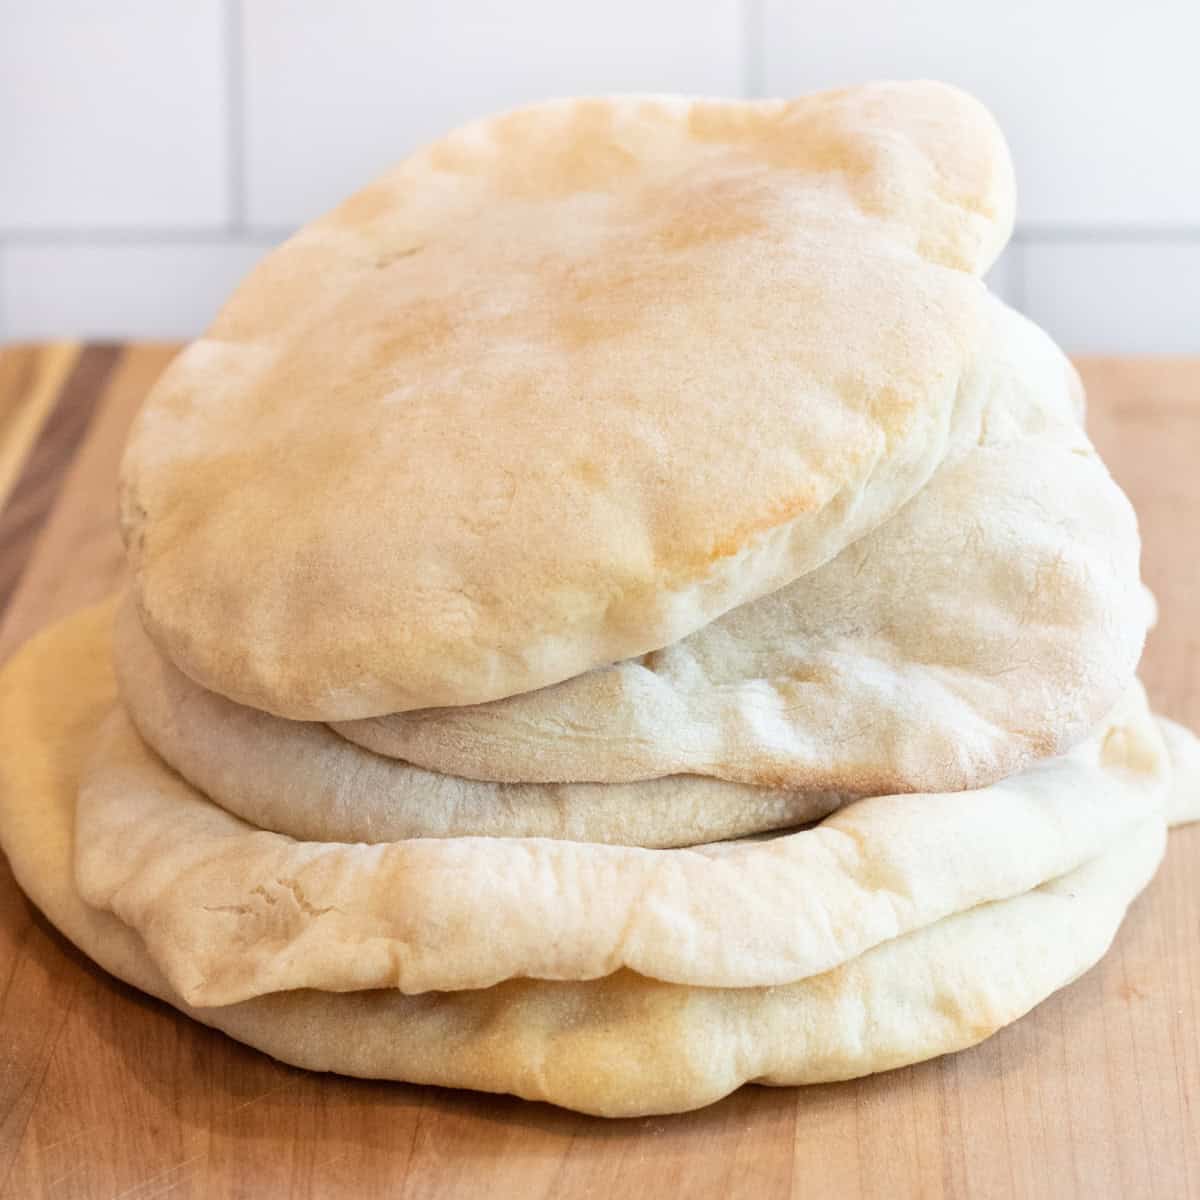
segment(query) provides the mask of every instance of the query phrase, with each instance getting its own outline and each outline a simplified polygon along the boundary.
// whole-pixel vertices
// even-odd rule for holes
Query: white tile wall
[[[228,154],[225,69],[226,9],[220,0],[191,0],[171,5],[155,0],[121,0],[92,3],[74,0],[0,0],[0,229],[220,226],[228,219]]]
[[[1020,287],[1020,267],[1019,256],[1021,252],[1021,246],[1010,243],[1001,254],[985,278],[990,289],[1011,305],[1019,306],[1021,302]]]
[[[883,77],[932,77],[965,86],[988,104],[1006,130],[1018,172],[1022,221],[1028,224],[1200,224],[1200,73],[1195,66],[1200,44],[1200,4],[1193,0],[1011,0],[995,3],[953,0],[879,0],[866,4],[834,0],[766,0],[763,85],[769,94],[783,94]]]
[[[937,76],[961,83],[989,103],[1010,135],[1021,184],[1021,229],[991,277],[994,286],[1075,350],[1200,352],[1200,75],[1200,0],[1012,0],[989,5],[969,0],[515,0],[337,0],[0,0],[0,336],[182,336],[198,331],[233,281],[265,247],[419,143],[464,118],[546,95],[614,90],[670,90],[732,94],[791,93],[873,77]]]
[[[1035,321],[1050,329],[1065,344],[1080,352],[1131,353],[1200,353],[1200,241],[1167,241],[1033,242],[1022,247],[1022,305]]]
[[[16,244],[5,247],[0,310],[7,314],[9,337],[25,340],[60,338],[65,329],[75,336],[99,339],[119,339],[135,329],[137,337],[170,339],[190,337],[206,326],[229,291],[269,247],[268,241],[240,240],[205,240],[184,243],[169,241],[138,244]]]
[[[249,0],[245,9],[246,184],[249,220],[259,226],[291,225],[316,215],[415,147],[467,119],[549,96],[616,91],[669,91],[734,94],[742,92],[743,51],[739,0],[606,0],[602,3],[509,2],[462,0],[389,5],[378,0]]]

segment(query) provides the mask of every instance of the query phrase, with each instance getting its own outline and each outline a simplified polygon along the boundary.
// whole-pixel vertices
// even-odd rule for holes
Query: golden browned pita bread
[[[950,453],[926,487],[893,518],[819,569],[770,596],[738,608],[678,644],[527,694],[479,706],[436,709],[338,725],[339,733],[372,750],[453,775],[504,781],[631,781],[685,772],[768,786],[868,794],[902,790],[946,790],[983,785],[1076,743],[1111,707],[1133,677],[1149,615],[1138,581],[1139,538],[1134,513],[1080,427],[1078,378],[1044,332],[997,301],[989,306],[990,331],[953,424]]]
[[[82,783],[77,818],[76,880],[85,901],[114,912],[138,932],[177,993],[193,1004],[222,1004],[293,988],[347,991],[390,986],[409,993],[484,987],[515,976],[583,981],[630,968],[647,977],[702,986],[754,986],[787,983],[832,969],[879,943],[986,901],[1020,894],[1099,855],[1161,809],[1169,773],[1161,739],[1139,690],[1086,742],[1071,753],[975,792],[889,796],[857,801],[810,830],[766,840],[659,851],[538,839],[450,838],[371,845],[297,841],[253,827],[221,809],[172,772],[145,746],[120,708],[109,717]]]
[[[106,616],[99,611],[43,636],[20,653],[0,679],[0,837],[21,885],[55,925],[106,969],[193,1016],[286,1061],[318,1070],[508,1092],[609,1116],[679,1111],[710,1103],[749,1080],[772,1084],[832,1081],[895,1067],[969,1046],[1018,1016],[1089,967],[1105,951],[1128,902],[1151,877],[1163,848],[1161,819],[1151,820],[1103,857],[1023,896],[980,906],[885,943],[832,972],[787,987],[735,989],[694,988],[646,980],[627,970],[593,983],[510,982],[490,989],[412,997],[385,990],[347,994],[292,991],[223,1008],[192,1009],[173,993],[131,928],[79,901],[72,879],[74,802],[82,757],[115,694],[103,634]],[[1185,758],[1175,763],[1174,817],[1195,816],[1200,798],[1200,758],[1194,740],[1176,729],[1171,744]]]
[[[270,255],[236,293],[208,333],[181,354],[153,391],[133,431],[123,467],[123,526],[147,631],[185,672],[212,691],[289,718],[342,719],[500,699],[673,643],[727,611],[804,575],[888,518],[924,484],[944,453],[949,423],[983,333],[984,272],[1011,229],[1014,190],[1008,153],[993,121],[976,101],[943,84],[878,84],[778,103],[628,97],[548,103],[467,126],[423,150]]]

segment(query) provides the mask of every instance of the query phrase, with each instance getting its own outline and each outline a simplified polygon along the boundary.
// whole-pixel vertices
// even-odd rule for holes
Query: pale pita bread
[[[1200,739],[1190,730],[1167,717],[1157,716],[1156,720],[1171,764],[1171,785],[1167,794],[1167,819],[1169,825],[1179,825],[1200,819]]]
[[[1020,894],[1095,857],[1161,810],[1169,771],[1159,735],[1139,690],[1086,744],[997,784],[974,792],[879,797],[853,803],[810,830],[768,840],[659,851],[538,839],[453,838],[366,845],[300,842],[250,826],[221,809],[172,772],[145,746],[121,709],[111,714],[82,782],[77,817],[76,882],[85,901],[113,912],[137,931],[176,992],[192,1004],[224,1004],[295,987],[345,992],[389,986],[408,993],[486,987],[514,976],[585,981],[629,968],[648,978],[711,987],[783,984],[831,970],[881,942],[986,901]]]
[[[673,643],[727,611],[809,572],[887,518],[924,484],[944,453],[948,424],[982,334],[983,273],[1010,233],[1014,198],[1011,164],[999,130],[980,104],[943,84],[877,84],[780,103],[633,97],[548,103],[467,126],[423,150],[267,257],[237,292],[207,334],[184,351],[155,387],[134,427],[123,465],[122,523],[146,627],[161,648],[196,681],[237,701],[293,719],[346,719],[504,698]]]
[[[122,701],[142,737],[173,768],[200,791],[252,825],[308,841],[386,842],[418,837],[538,837],[659,848],[694,844],[801,825],[818,819],[843,804],[846,797],[836,793],[770,789],[696,776],[676,776],[629,784],[505,784],[455,778],[374,754],[346,741],[321,724],[289,721],[245,707],[198,686],[163,657],[149,641],[128,601],[120,609],[114,631],[114,657]]]
[[[1074,744],[1104,716],[1133,678],[1150,614],[1138,580],[1139,538],[1134,511],[1094,451],[1079,422],[1081,390],[1072,367],[1048,336],[996,300],[989,307],[989,333],[955,416],[949,455],[923,490],[889,521],[817,570],[770,596],[738,608],[675,645],[534,692],[480,706],[436,709],[335,726],[345,736],[371,750],[448,774],[502,781],[630,781],[686,772],[765,786],[865,794],[980,787]]]
[[[353,994],[285,993],[215,1010],[190,1008],[174,994],[128,926],[80,902],[72,881],[74,801],[83,751],[114,698],[100,613],[45,634],[20,653],[0,680],[0,836],[21,886],[59,929],[106,969],[201,1020],[288,1062],[318,1070],[506,1092],[610,1117],[687,1110],[715,1101],[748,1080],[780,1085],[845,1079],[930,1058],[978,1042],[1084,971],[1104,953],[1127,905],[1153,874],[1162,850],[1162,823],[1154,819],[1103,858],[1020,897],[984,905],[878,947],[843,967],[799,984],[767,989],[698,989],[648,981],[626,971],[594,983],[513,982],[481,991],[412,997],[385,990]],[[1175,811],[1195,815],[1200,788],[1195,744],[1178,739],[1191,756],[1187,772],[1177,769]]]

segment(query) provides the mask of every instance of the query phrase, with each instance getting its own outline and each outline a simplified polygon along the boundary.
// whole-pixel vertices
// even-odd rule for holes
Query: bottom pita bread
[[[112,974],[278,1059],[311,1069],[515,1094],[609,1117],[683,1111],[710,1103],[748,1081],[779,1085],[842,1080],[926,1059],[977,1043],[1083,972],[1105,952],[1129,902],[1151,878],[1162,853],[1165,831],[1161,817],[1149,819],[1104,856],[1024,895],[977,907],[890,941],[825,974],[783,987],[732,989],[699,988],[651,981],[627,971],[587,984],[517,980],[483,990],[409,996],[386,990],[342,994],[304,991],[277,994],[221,1008],[193,1009],[174,996],[130,927],[80,901],[72,879],[74,806],[83,759],[114,698],[105,642],[95,636],[98,618],[43,636],[17,656],[0,680],[0,837],[21,887],[63,933]],[[1195,817],[1200,797],[1200,753],[1190,733],[1169,725],[1165,731],[1175,764],[1172,819]],[[58,637],[54,656],[45,651],[50,637]]]

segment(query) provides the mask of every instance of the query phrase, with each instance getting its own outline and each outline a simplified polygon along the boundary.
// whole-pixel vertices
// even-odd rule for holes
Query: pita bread
[[[783,984],[830,970],[886,940],[987,901],[1019,894],[1090,860],[1161,810],[1169,772],[1160,737],[1138,691],[1092,739],[1068,755],[976,792],[879,797],[852,803],[813,829],[768,840],[659,851],[538,839],[453,838],[366,845],[300,842],[247,825],[197,792],[152,754],[119,708],[107,720],[81,786],[77,816],[76,881],[84,901],[113,912],[137,931],[176,992],[192,1004],[215,1005],[300,987],[343,992],[388,986],[408,993],[485,987],[515,976],[583,981],[627,969],[666,981],[713,987]]]
[[[1171,784],[1167,792],[1166,814],[1169,826],[1181,825],[1200,819],[1200,741],[1192,731],[1166,717],[1158,716],[1157,721],[1171,765]]]
[[[122,702],[142,738],[195,788],[250,824],[302,840],[376,843],[428,837],[537,837],[661,848],[718,840],[806,824],[836,809],[846,798],[840,794],[768,789],[696,776],[676,776],[630,784],[503,784],[451,777],[373,754],[344,740],[322,724],[287,721],[232,702],[193,683],[158,652],[144,632],[128,600],[120,608],[114,631],[114,659]]]
[[[948,425],[982,335],[983,273],[1010,233],[1014,198],[1010,159],[996,124],[978,103],[944,84],[877,84],[780,103],[639,97],[551,102],[466,126],[416,154],[265,259],[232,298],[207,335],[186,348],[154,388],[132,432],[122,471],[122,523],[145,627],[165,653],[202,686],[254,707],[295,719],[341,720],[505,698],[673,643],[724,613],[806,574],[889,517],[924,484],[945,452]]]
[[[22,888],[60,930],[106,969],[196,1018],[288,1062],[318,1070],[505,1092],[612,1117],[688,1110],[715,1101],[748,1080],[779,1085],[845,1079],[914,1062],[975,1044],[1084,971],[1104,953],[1128,903],[1152,876],[1164,844],[1160,819],[1152,819],[1100,859],[1020,897],[983,905],[889,942],[822,976],[782,988],[700,989],[649,981],[627,971],[587,984],[517,980],[491,989],[407,998],[393,991],[335,994],[306,991],[279,994],[223,1008],[194,1009],[173,993],[130,928],[81,902],[72,881],[74,803],[82,755],[114,697],[100,613],[44,634],[17,655],[0,680],[0,837]],[[1194,761],[1186,781],[1190,803],[1174,805],[1195,812],[1200,784]]]
[[[1099,459],[1079,424],[1080,385],[1070,364],[1044,332],[997,301],[989,306],[991,332],[956,416],[949,455],[925,488],[893,518],[822,567],[772,595],[736,609],[672,647],[581,675],[550,688],[481,706],[427,710],[335,726],[340,733],[368,749],[448,774],[491,780],[622,782],[687,773],[764,786],[865,794],[974,787],[999,779],[1076,743],[1105,715],[1133,678],[1150,614],[1138,580],[1139,536],[1132,508]]]

